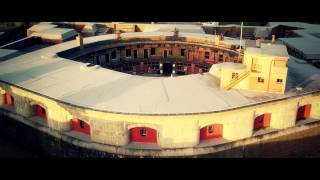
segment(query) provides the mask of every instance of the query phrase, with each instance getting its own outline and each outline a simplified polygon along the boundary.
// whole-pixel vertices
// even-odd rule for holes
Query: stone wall
[[[223,124],[223,138],[230,141],[237,141],[252,137],[253,133],[253,129],[254,115],[260,115],[266,113],[271,113],[271,128],[278,130],[283,130],[296,126],[296,118],[298,105],[312,104],[311,114],[311,118],[319,120],[320,114],[320,93],[315,93],[266,103],[219,112],[184,115],[141,115],[117,114],[76,107],[72,105],[59,102],[16,87],[1,83],[1,88],[8,93],[13,95],[15,102],[14,108],[9,110],[13,113],[17,114],[25,118],[25,121],[30,121],[34,113],[33,105],[38,104],[46,109],[47,117],[47,127],[53,131],[58,133],[71,132],[71,121],[75,118],[80,119],[88,123],[91,128],[91,142],[101,144],[101,150],[105,150],[108,152],[122,152],[118,154],[127,154],[144,155],[145,152],[151,154],[151,152],[142,150],[133,152],[126,147],[130,142],[130,135],[129,137],[130,128],[136,125],[150,127],[157,130],[158,147],[163,150],[154,152],[158,154],[171,156],[176,154],[176,149],[183,149],[181,153],[184,155],[192,155],[196,153],[202,153],[194,149],[200,143],[199,138],[200,129],[205,126],[212,124]],[[102,145],[109,145],[107,149]],[[7,105],[2,105],[1,109]],[[211,151],[205,152],[210,154]]]
[[[320,147],[320,122],[300,127],[296,127],[285,130],[276,134],[266,135],[254,138],[236,141],[236,142],[215,147],[191,149],[187,149],[186,152],[181,149],[174,149],[170,151],[175,153],[175,157],[181,157],[220,158],[239,158],[246,157],[250,158],[273,157],[319,157]],[[158,157],[160,153],[155,151],[153,156],[151,155],[150,151],[140,151],[138,156],[134,156],[110,153],[96,149],[89,143],[81,142],[77,139],[70,137],[65,137],[53,130],[49,129],[45,131],[35,128],[27,124],[21,122],[22,119],[3,110],[0,110],[0,136],[16,143],[20,146],[34,153],[39,157],[60,157],[73,158],[94,158],[101,157],[105,158],[140,157],[149,154],[147,157]],[[201,152],[205,154],[193,155],[191,154],[197,152]],[[134,153],[134,150],[128,150],[128,152]],[[209,148],[214,151],[211,154]]]

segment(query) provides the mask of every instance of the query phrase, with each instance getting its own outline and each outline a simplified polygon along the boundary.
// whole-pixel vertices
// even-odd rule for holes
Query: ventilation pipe
[[[81,48],[79,49],[84,49],[83,38],[81,34],[82,33],[78,33],[78,36],[76,38],[77,45]]]

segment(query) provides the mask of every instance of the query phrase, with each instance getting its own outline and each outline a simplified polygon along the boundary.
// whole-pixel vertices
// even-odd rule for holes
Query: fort
[[[53,30],[57,26],[51,24],[30,28],[27,34],[31,37],[36,36],[55,44],[3,60],[0,64],[0,114],[3,131],[17,139],[34,144],[31,138],[23,138],[29,135],[41,139],[39,144],[31,145],[40,148],[41,144],[53,155],[59,152],[64,156],[76,156],[76,149],[83,148],[87,152],[80,156],[143,157],[185,157],[220,156],[225,157],[266,156],[267,144],[263,149],[262,144],[301,137],[318,136],[320,120],[320,70],[314,66],[288,54],[286,46],[275,42],[275,35],[271,41],[258,41],[253,45],[249,45],[245,41],[221,35],[206,34],[197,28],[164,25],[148,31],[147,24],[142,32],[136,32],[124,24],[122,28],[130,32],[115,28],[114,33],[87,37],[82,33],[76,32],[77,28],[82,29],[86,26],[76,26],[75,30]],[[61,148],[67,146],[74,155]],[[50,33],[66,34],[61,36],[54,36]],[[52,144],[43,142],[51,138]],[[256,144],[261,145],[259,151]],[[244,147],[250,147],[245,152]]]

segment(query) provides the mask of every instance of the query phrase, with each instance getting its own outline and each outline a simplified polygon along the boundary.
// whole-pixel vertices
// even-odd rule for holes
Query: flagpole
[[[240,39],[240,50],[241,52],[242,40],[242,34],[243,26],[243,22],[241,22],[241,26]]]

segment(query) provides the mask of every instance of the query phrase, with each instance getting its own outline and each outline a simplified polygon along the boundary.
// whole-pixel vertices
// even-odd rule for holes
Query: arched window
[[[14,99],[12,95],[11,97],[11,95],[6,93],[5,96],[5,104],[11,106],[15,105],[14,104]]]
[[[35,106],[34,104],[35,114],[35,115],[44,119],[47,120],[47,117],[45,108],[44,108],[41,106],[36,104]]]
[[[144,127],[136,127],[131,129],[130,130],[130,141],[133,142],[153,143],[157,143],[157,130],[153,129],[154,128]]]
[[[259,116],[256,117],[254,121],[254,130],[258,130],[258,129],[270,127],[270,125],[271,113],[266,113],[264,114],[263,114]]]
[[[298,109],[296,120],[298,120],[296,121],[308,119],[310,116],[311,112],[311,108],[312,108],[311,104],[306,104],[308,105],[300,106]]]
[[[75,131],[86,134],[90,135],[90,125],[84,121],[79,119],[73,119],[72,122],[72,130]]]
[[[223,134],[223,125],[221,124],[212,124],[207,126],[206,126],[200,129],[200,141],[204,140],[208,140],[217,138],[221,138]]]

